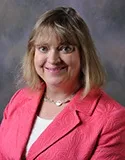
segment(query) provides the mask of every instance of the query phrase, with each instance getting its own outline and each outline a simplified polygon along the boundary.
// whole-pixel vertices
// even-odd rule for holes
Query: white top
[[[27,144],[26,149],[26,155],[27,155],[29,150],[32,145],[37,139],[41,134],[48,126],[53,120],[44,119],[37,116],[32,130]]]

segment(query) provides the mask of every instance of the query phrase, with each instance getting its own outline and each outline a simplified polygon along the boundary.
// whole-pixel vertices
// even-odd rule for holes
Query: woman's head
[[[40,44],[42,38],[41,38],[44,34],[45,32],[49,32],[52,30],[55,32],[62,42],[65,42],[69,44],[74,45],[78,48],[80,56],[80,74],[79,76],[81,85],[85,88],[86,93],[91,89],[95,87],[98,88],[103,85],[104,81],[104,73],[101,65],[97,56],[96,51],[87,26],[83,19],[79,16],[77,12],[72,8],[59,7],[59,8],[45,12],[38,20],[35,25],[30,37],[28,44],[27,52],[24,59],[23,64],[23,75],[25,80],[30,87],[34,89],[38,87],[41,82],[43,81],[39,75],[37,73],[34,66],[34,62],[35,46]]]

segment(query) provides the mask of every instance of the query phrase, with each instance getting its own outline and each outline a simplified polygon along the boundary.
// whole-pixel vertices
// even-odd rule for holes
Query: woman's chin
[[[58,79],[53,80],[55,79],[51,80],[53,79],[50,80],[45,82],[46,84],[46,85],[51,86],[55,86],[59,87],[57,86],[62,87],[60,86],[65,83],[64,82],[63,80],[58,80],[60,79],[56,80]]]

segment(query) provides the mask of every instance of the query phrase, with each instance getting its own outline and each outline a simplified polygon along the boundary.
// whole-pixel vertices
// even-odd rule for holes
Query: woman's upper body
[[[58,115],[54,118],[52,122],[31,147],[29,151],[27,156],[27,160],[45,160],[43,159],[56,160],[96,160],[100,159],[103,160],[125,160],[125,109],[120,105],[116,102],[110,98],[101,90],[94,90],[89,93],[85,98],[82,98],[82,89],[80,89],[73,98]],[[17,160],[24,159],[20,157],[24,154],[26,146],[36,114],[37,110],[41,97],[43,97],[44,89],[38,92],[33,92],[28,89],[22,89],[17,92],[13,97],[5,110],[4,114],[4,118],[1,125],[0,130],[0,160],[8,160],[10,159]]]
[[[16,160],[24,158],[23,155],[27,157],[28,160],[38,159],[42,160],[47,159],[76,160],[97,160],[95,159],[121,160],[125,158],[125,113],[125,109],[105,94],[100,89],[104,83],[104,73],[98,57],[86,23],[84,21],[73,8],[69,8],[60,7],[47,12],[42,15],[37,22],[31,34],[22,67],[23,71],[23,78],[28,86],[28,88],[20,90],[15,94],[6,108],[4,113],[4,117],[0,129],[0,153],[1,159],[12,159]],[[37,115],[41,118],[46,119],[51,119],[52,121],[48,127],[43,131],[30,148],[28,153],[24,153],[29,143],[29,139],[32,135]]]

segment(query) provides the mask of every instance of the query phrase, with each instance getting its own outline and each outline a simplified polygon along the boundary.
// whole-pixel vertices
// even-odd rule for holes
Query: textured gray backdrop
[[[75,8],[81,15],[89,26],[92,35],[96,46],[98,50],[99,54],[107,72],[107,83],[105,88],[106,92],[122,104],[125,105],[125,0],[61,0],[0,0],[0,62],[0,119],[2,118],[2,114],[4,109],[13,93],[16,91],[15,82],[14,80],[18,72],[18,69],[20,65],[20,61],[25,52],[25,50],[29,34],[37,18],[46,10],[54,8],[58,6],[70,6]]]

